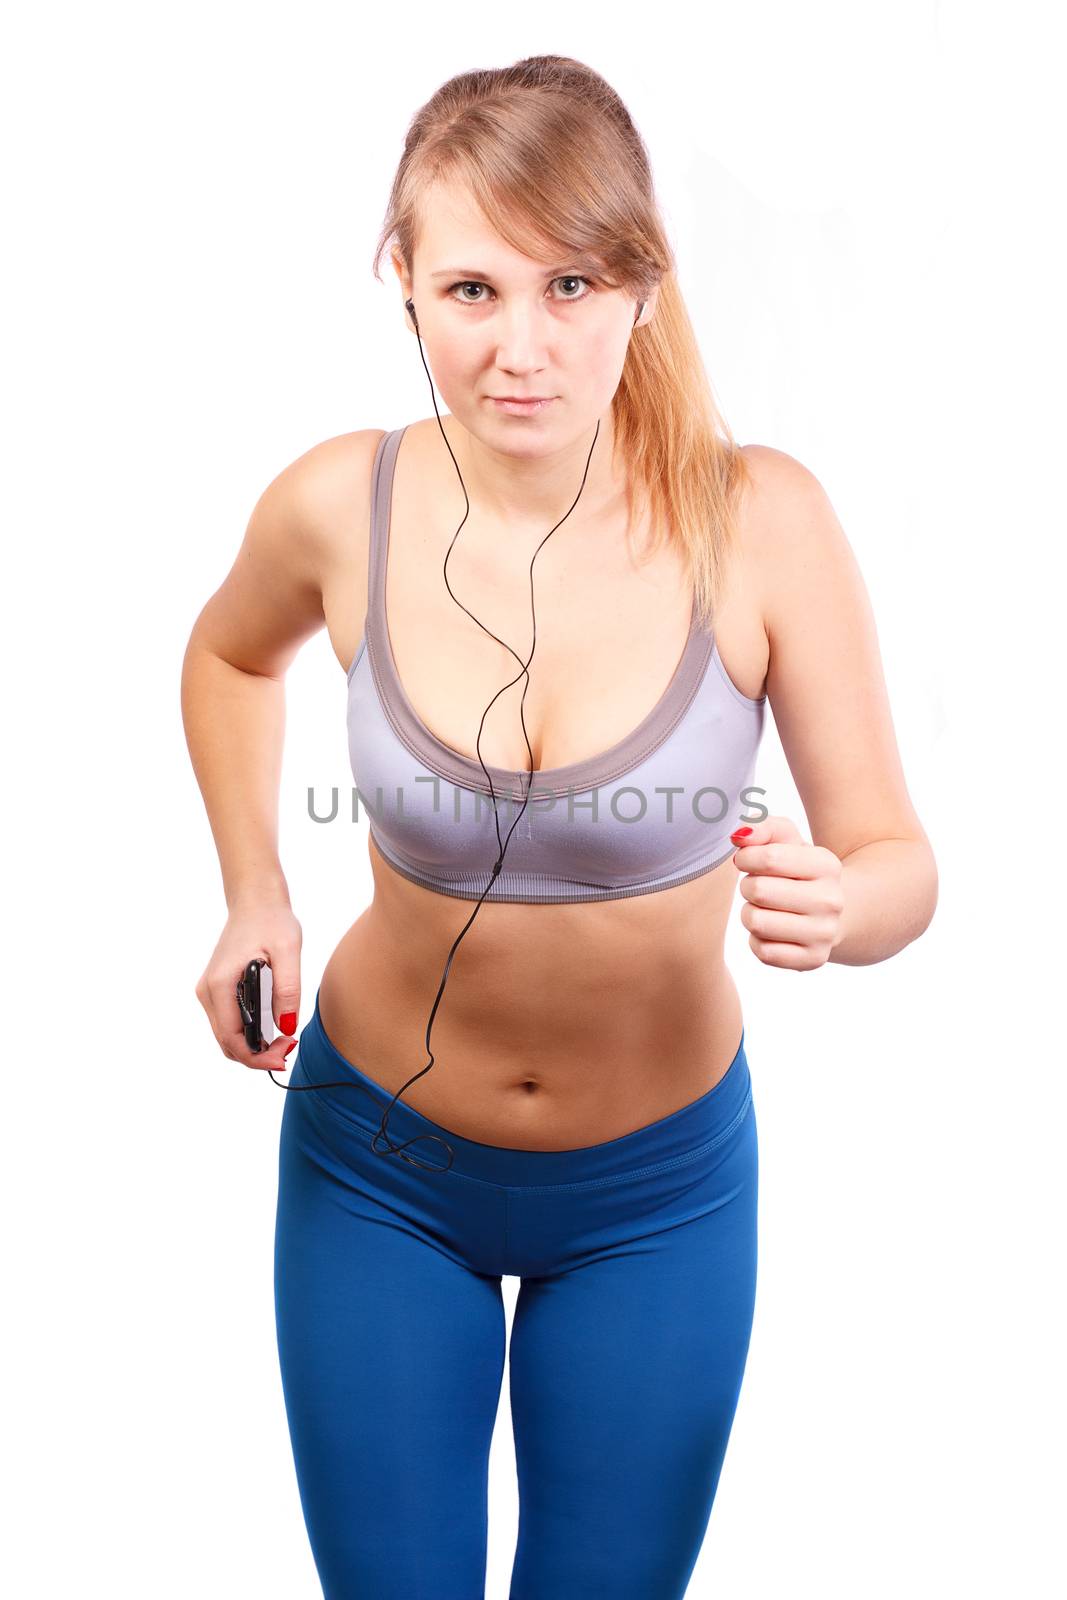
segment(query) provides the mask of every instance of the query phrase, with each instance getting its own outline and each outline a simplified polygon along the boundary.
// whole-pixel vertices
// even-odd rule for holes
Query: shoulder
[[[763,444],[746,444],[740,448],[749,472],[742,517],[746,563],[756,579],[762,599],[765,625],[805,589],[814,575],[831,586],[835,572],[842,581],[851,575],[854,564],[851,549],[826,489],[811,469],[784,451]]]
[[[815,474],[796,458],[772,446],[760,444],[741,445],[741,454],[749,470],[751,485],[748,499],[754,525],[764,537],[772,537],[796,526],[797,517],[810,515],[826,501],[825,490]]]
[[[372,468],[378,445],[386,430],[372,428],[359,430],[332,437],[313,446],[292,462],[274,481],[268,490],[286,502],[294,525],[311,544],[328,556],[336,539],[351,527],[353,519],[365,521],[368,515]]]
[[[305,451],[272,479],[256,500],[241,544],[227,577],[203,607],[194,628],[215,653],[246,670],[273,676],[283,673],[300,645],[321,627],[341,559],[352,560],[352,548],[362,547],[365,567],[371,467],[383,430],[368,429],[331,438]]]
[[[323,595],[340,562],[353,555],[365,565],[369,524],[370,482],[375,452],[385,429],[365,429],[334,436],[313,446],[284,467],[268,485],[255,505],[246,539],[251,554],[280,581],[311,594]]]

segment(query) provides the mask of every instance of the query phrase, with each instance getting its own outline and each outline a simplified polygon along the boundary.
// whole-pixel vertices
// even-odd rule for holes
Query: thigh
[[[284,1398],[304,1519],[326,1600],[478,1600],[484,1593],[487,1540],[488,1457],[503,1372],[506,1330],[500,1279],[473,1271],[437,1247],[432,1235],[398,1211],[374,1185],[376,1156],[304,1093],[288,1095],[282,1119],[275,1249],[275,1306]]]
[[[632,1233],[571,1270],[522,1280],[512,1327],[509,1383],[520,1494],[520,1522],[510,1600],[588,1600],[602,1596],[617,1600],[682,1600],[705,1535],[743,1379],[754,1312],[757,1251],[757,1157],[755,1116],[750,1112],[729,1155],[731,1183],[722,1203],[691,1220],[644,1236],[635,1217]]]

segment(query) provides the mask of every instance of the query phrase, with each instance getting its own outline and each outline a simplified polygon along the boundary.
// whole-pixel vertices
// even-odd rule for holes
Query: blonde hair
[[[640,301],[659,285],[655,315],[632,334],[612,408],[616,455],[628,465],[629,532],[637,515],[647,510],[652,527],[678,539],[691,576],[700,617],[710,627],[736,537],[737,502],[752,475],[716,404],[678,282],[675,262],[657,205],[646,148],[619,96],[597,72],[573,58],[552,55],[524,58],[510,67],[470,71],[451,78],[413,115],[372,264],[376,278],[383,252],[392,241],[410,272],[414,258],[424,197],[435,184],[461,182],[504,241],[537,259],[574,254],[597,261],[601,280]]]

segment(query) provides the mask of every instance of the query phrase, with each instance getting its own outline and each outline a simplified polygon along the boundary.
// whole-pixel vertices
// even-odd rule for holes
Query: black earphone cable
[[[489,880],[468,920],[452,944],[426,1027],[425,1044],[430,1057],[426,1066],[413,1076],[393,1095],[371,1140],[371,1149],[376,1155],[398,1154],[411,1165],[434,1171],[450,1171],[454,1158],[454,1148],[435,1134],[419,1135],[400,1145],[393,1144],[385,1130],[389,1112],[408,1086],[431,1069],[435,1061],[430,1042],[431,1030],[458,945],[469,929],[501,870],[508,843],[528,804],[533,775],[533,756],[523,714],[523,705],[529,684],[529,665],[536,649],[536,617],[534,605],[533,564],[544,544],[571,514],[584,489],[600,426],[598,421],[578,493],[565,515],[545,536],[535,551],[530,564],[530,591],[533,640],[530,655],[524,663],[515,651],[489,629],[462,604],[452,590],[447,578],[447,561],[470,512],[469,499],[457,461],[445,433],[437,405],[432,377],[426,362],[413,301],[409,298],[405,303],[414,323],[420,352],[441,434],[455,466],[464,495],[466,510],[446,552],[442,569],[446,588],[453,599],[479,626],[513,655],[520,665],[520,673],[499,689],[483,711],[476,743],[478,758],[489,784],[499,853],[490,873]],[[480,739],[486,716],[501,694],[518,682],[522,675],[526,680],[520,701],[520,720],[530,759],[523,802],[505,839],[501,844],[497,798],[491,775],[481,756]],[[449,1154],[448,1164],[443,1168],[406,1154],[408,1147],[423,1140],[442,1143]],[[290,1092],[337,1087],[364,1087],[357,1080],[349,1079],[299,1085],[282,1083],[273,1076],[274,1069],[267,1069],[271,1079],[277,1086]],[[388,1147],[384,1152],[376,1147],[379,1138],[387,1139]],[[643,301],[637,315],[643,310]]]

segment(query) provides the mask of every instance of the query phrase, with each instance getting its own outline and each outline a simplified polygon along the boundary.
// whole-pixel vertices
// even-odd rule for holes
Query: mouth
[[[507,397],[488,397],[499,410],[507,414],[520,415],[531,415],[544,409],[551,403],[555,397],[546,397],[526,399],[515,399]]]

